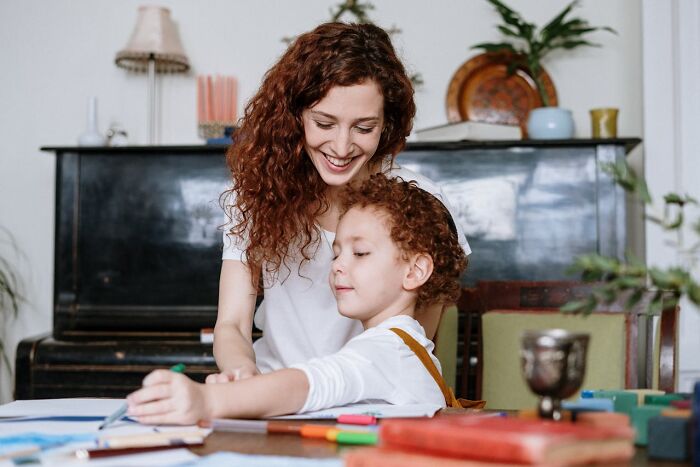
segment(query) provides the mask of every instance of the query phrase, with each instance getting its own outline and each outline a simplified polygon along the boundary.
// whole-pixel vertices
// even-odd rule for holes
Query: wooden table
[[[207,439],[204,447],[191,449],[196,455],[206,455],[221,451],[231,451],[247,454],[270,455],[316,458],[328,458],[339,457],[348,450],[357,448],[350,446],[340,446],[334,443],[323,440],[309,439],[295,435],[283,434],[273,434],[269,435],[261,434],[213,432]],[[635,467],[681,467],[692,464],[666,461],[656,461],[648,459],[644,448],[637,448],[635,456],[630,464]]]
[[[334,443],[319,439],[311,439],[291,434],[264,434],[242,433],[214,432],[206,439],[205,446],[191,449],[195,454],[204,455],[222,451],[232,451],[240,453],[316,458],[327,458],[338,457],[344,449],[353,449],[353,447],[342,447]]]

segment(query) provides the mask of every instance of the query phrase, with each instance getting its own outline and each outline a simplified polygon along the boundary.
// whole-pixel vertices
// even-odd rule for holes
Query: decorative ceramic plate
[[[455,73],[448,87],[446,102],[448,121],[455,122],[467,120],[494,123],[519,125],[526,136],[526,121],[530,110],[543,105],[535,81],[525,66],[518,66],[512,74],[508,74],[508,64],[513,62],[515,56],[510,53],[483,53],[472,58],[463,64]],[[557,106],[557,98],[555,88],[547,72],[543,68],[542,72],[543,84],[551,106]]]

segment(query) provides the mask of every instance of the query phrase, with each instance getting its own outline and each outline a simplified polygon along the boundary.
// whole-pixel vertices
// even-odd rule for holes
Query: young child
[[[432,354],[433,346],[415,317],[424,308],[435,303],[455,301],[460,291],[459,278],[467,263],[448,212],[437,198],[417,187],[415,183],[378,175],[372,176],[357,189],[347,188],[343,197],[341,217],[332,246],[334,253],[329,279],[341,315],[361,321],[365,331],[352,339],[336,353],[284,369],[233,382],[214,384],[198,384],[183,375],[166,370],[157,370],[145,377],[142,388],[128,396],[129,415],[146,424],[192,424],[202,419],[225,418],[255,418],[310,411],[364,401],[379,401],[395,404],[430,403],[445,405],[447,396],[439,372],[427,368],[440,365]],[[425,365],[408,344],[409,340],[423,356],[429,360]]]

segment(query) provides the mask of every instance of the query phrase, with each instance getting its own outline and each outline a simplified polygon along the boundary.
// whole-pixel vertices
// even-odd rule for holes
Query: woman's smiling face
[[[384,123],[383,108],[384,100],[379,87],[374,81],[365,81],[364,83],[345,87],[338,86],[331,88],[324,98],[306,110],[302,114],[305,135],[305,149],[317,171],[326,184],[333,187],[343,186],[356,179],[364,179],[368,174],[367,163],[374,155],[379,143]]]

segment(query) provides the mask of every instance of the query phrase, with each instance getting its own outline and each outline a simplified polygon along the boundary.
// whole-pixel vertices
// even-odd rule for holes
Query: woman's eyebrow
[[[316,116],[322,117],[333,120],[337,120],[337,117],[333,115],[321,111],[315,110],[310,110],[310,113],[315,115]],[[356,119],[355,122],[356,122],[379,121],[379,117],[373,116],[367,116],[369,117],[364,117]]]

